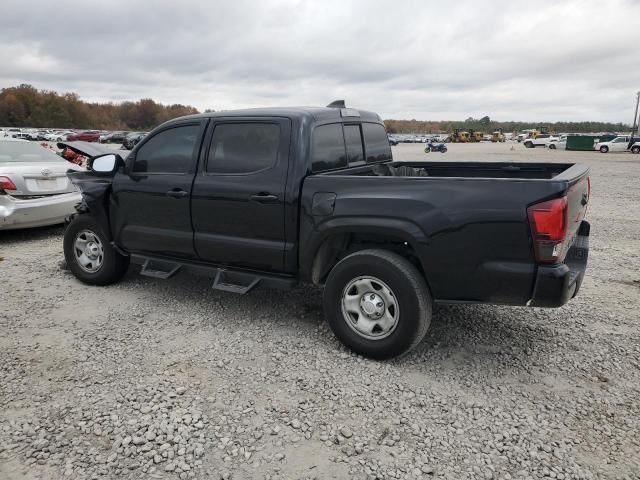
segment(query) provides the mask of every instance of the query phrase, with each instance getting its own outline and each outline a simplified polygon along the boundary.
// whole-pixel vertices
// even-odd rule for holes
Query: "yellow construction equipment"
[[[470,141],[471,136],[470,132],[459,130],[461,129],[455,128],[453,132],[449,134],[446,141],[452,143],[466,143]]]
[[[478,132],[475,131],[471,132],[471,142],[481,142],[483,139],[484,133],[482,132]]]
[[[500,142],[501,143],[505,142],[505,136],[502,131],[502,128],[498,130],[493,132],[492,135],[491,141],[494,143]]]

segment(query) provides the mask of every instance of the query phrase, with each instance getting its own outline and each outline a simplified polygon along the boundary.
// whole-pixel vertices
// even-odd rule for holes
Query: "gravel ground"
[[[424,342],[408,357],[390,362],[375,362],[353,355],[336,341],[322,318],[320,291],[305,286],[286,293],[260,290],[243,297],[212,290],[207,279],[180,275],[166,282],[138,276],[133,268],[119,285],[99,288],[84,286],[56,265],[61,258],[62,229],[58,227],[0,233],[0,479],[177,478],[234,478],[267,479],[353,478],[538,479],[640,478],[640,345],[637,323],[640,300],[640,216],[638,212],[640,156],[524,149],[521,145],[452,145],[448,154],[428,154],[435,159],[582,161],[592,166],[592,200],[587,217],[592,223],[590,264],[580,295],[563,308],[553,310],[486,306],[436,306],[432,326]],[[424,159],[420,144],[395,147],[396,159]]]

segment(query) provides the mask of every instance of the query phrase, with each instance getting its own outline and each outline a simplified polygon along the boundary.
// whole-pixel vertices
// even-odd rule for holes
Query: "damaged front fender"
[[[80,172],[68,172],[67,176],[70,180],[80,191],[82,195],[82,201],[74,207],[79,214],[91,214],[101,227],[103,231],[110,241],[112,240],[112,233],[109,220],[109,203],[113,177],[98,176],[90,172],[82,171]],[[76,214],[68,218],[69,223]]]

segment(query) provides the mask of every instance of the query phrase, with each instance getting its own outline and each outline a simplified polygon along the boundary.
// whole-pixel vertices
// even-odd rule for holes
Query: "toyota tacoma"
[[[140,274],[163,279],[184,271],[210,276],[214,289],[244,294],[259,286],[287,289],[303,281],[323,288],[323,306],[328,323],[338,339],[360,355],[381,359],[402,355],[418,344],[427,332],[434,303],[480,303],[559,308],[578,293],[587,264],[589,225],[584,219],[590,194],[589,169],[579,164],[562,163],[412,162],[394,161],[383,122],[376,113],[348,108],[340,100],[326,107],[252,109],[199,114],[171,120],[152,130],[125,159],[114,153],[92,158],[87,172],[69,173],[84,197],[66,226],[63,251],[70,270],[84,283],[104,286],[122,278],[131,263],[141,265]]]

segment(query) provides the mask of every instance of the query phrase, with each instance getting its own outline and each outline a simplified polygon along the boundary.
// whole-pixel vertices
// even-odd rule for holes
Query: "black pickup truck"
[[[65,229],[64,252],[70,270],[84,283],[103,285],[118,281],[132,262],[141,265],[141,274],[166,279],[183,270],[210,276],[216,289],[245,294],[257,286],[289,288],[302,281],[324,287],[324,311],[335,336],[356,352],[374,358],[389,358],[410,351],[427,333],[433,303],[486,303],[558,308],[578,293],[587,263],[589,225],[584,219],[590,192],[588,168],[577,164],[547,163],[423,162],[394,162],[383,123],[377,114],[345,107],[338,102],[323,108],[269,108],[201,114],[170,120],[147,135],[125,160],[114,153],[92,158],[88,171],[69,175],[83,193],[83,201]]]

